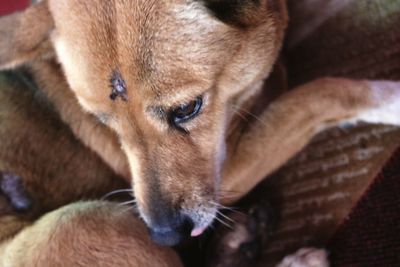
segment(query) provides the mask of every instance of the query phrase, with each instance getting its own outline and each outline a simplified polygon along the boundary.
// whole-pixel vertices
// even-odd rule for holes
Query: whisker
[[[116,194],[128,192],[131,193],[133,193],[133,190],[131,189],[118,189],[120,190],[115,190],[108,193],[101,198],[101,200],[105,200],[109,197]]]
[[[248,215],[243,212],[242,212],[237,209],[226,209],[229,210],[231,212],[241,215],[247,217]]]
[[[136,209],[136,205],[132,205],[134,206],[129,206],[126,208],[122,210],[118,213],[118,217],[119,216],[129,211],[134,210]]]
[[[209,201],[210,204],[212,204],[217,207],[223,209],[231,210],[233,209],[237,209],[237,207],[231,207],[225,206],[220,203],[215,202],[213,201]]]
[[[248,215],[240,211],[238,207],[230,207],[222,205],[222,204],[211,201],[209,203],[213,205],[219,209],[222,210],[227,210],[231,212],[239,214],[244,216],[248,216]],[[218,210],[217,212],[219,212]]]
[[[257,116],[249,111],[242,108],[242,107],[234,105],[234,107],[243,112],[247,114],[255,119],[264,125],[266,125],[266,122],[261,119]]]
[[[232,197],[237,197],[241,195],[242,194],[244,194],[240,192],[226,191],[219,191],[218,194],[218,196],[222,196],[227,197],[231,196]]]
[[[221,197],[226,198],[237,198],[242,195],[242,193],[237,191],[226,191],[220,190],[220,192],[219,190],[217,194],[221,199]]]
[[[236,224],[236,221],[226,215],[221,212],[218,211],[218,215],[222,216],[222,217],[231,222],[235,224]]]
[[[136,204],[136,200],[135,199],[121,203],[118,204],[118,206],[125,206],[131,204]]]
[[[234,229],[233,226],[232,226],[228,223],[217,217],[215,217],[216,220],[227,227],[233,230]]]
[[[241,113],[241,110],[236,110],[236,113],[239,117],[247,122],[249,121],[249,119]]]
[[[238,200],[241,198],[237,196],[239,195],[220,195],[219,194],[218,199],[231,200],[236,201],[234,200]]]
[[[242,192],[231,190],[224,190],[220,189],[218,192],[218,193],[231,194],[239,194]]]
[[[240,196],[240,193],[236,192],[219,192],[218,196],[229,197],[236,197]]]

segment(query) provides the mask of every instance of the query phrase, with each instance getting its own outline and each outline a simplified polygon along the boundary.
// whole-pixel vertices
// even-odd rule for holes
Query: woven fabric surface
[[[285,166],[265,182],[265,194],[259,197],[270,199],[280,211],[280,223],[276,232],[264,250],[259,266],[273,266],[279,259],[303,246],[326,246],[329,240],[335,240],[336,233],[342,226],[346,218],[351,217],[354,222],[346,222],[350,225],[361,225],[367,221],[368,211],[364,210],[364,216],[351,216],[356,209],[357,204],[368,192],[382,168],[400,144],[400,130],[394,127],[381,125],[363,125],[342,129],[332,129],[318,136],[298,155]],[[307,81],[326,76],[346,77],[358,79],[385,79],[400,80],[400,1],[338,0],[289,0],[291,21],[285,54],[288,71],[289,83],[292,88]],[[340,261],[341,255],[351,257],[353,246],[347,249],[345,244],[337,254],[334,266],[363,266],[362,262],[355,261],[350,265]],[[397,230],[388,223],[380,238],[390,240],[390,236],[384,237],[384,235]],[[365,242],[373,232],[364,231],[357,242]],[[393,254],[396,250],[394,246],[388,246],[389,253],[381,255]],[[330,247],[335,250],[340,247],[339,241]],[[397,202],[392,202],[394,210]],[[373,217],[373,209],[368,212]],[[400,205],[396,211],[400,214]],[[346,255],[341,253],[347,251]]]
[[[350,266],[369,267],[380,266],[391,267],[400,266],[400,200],[399,196],[400,188],[400,148],[397,151],[363,196],[359,201],[351,213],[346,219],[330,242],[328,247],[331,252],[332,265],[345,267]]]

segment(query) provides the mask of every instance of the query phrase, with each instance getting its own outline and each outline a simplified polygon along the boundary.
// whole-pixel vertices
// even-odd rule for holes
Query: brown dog
[[[279,53],[287,21],[286,7],[283,0],[187,0],[158,1],[154,0],[122,0],[106,1],[51,0],[44,1],[22,13],[0,19],[0,69],[13,68],[28,62],[34,79],[53,104],[63,120],[80,140],[96,152],[117,173],[127,178],[132,177],[133,188],[141,216],[149,228],[153,240],[160,244],[174,245],[187,235],[199,236],[213,221],[221,204],[229,204],[244,195],[267,175],[280,166],[303,147],[313,135],[327,127],[345,122],[361,120],[376,123],[400,124],[400,84],[396,82],[376,81],[359,81],[335,78],[324,78],[302,86],[283,96],[269,106],[263,105],[264,99],[258,97],[265,88],[264,81],[268,76]],[[255,106],[264,108],[258,111],[256,120],[240,120],[241,112],[253,112]],[[98,121],[104,123],[107,127],[98,127]]]
[[[98,266],[101,262],[101,266],[181,266],[178,257],[171,249],[158,247],[150,241],[144,224],[131,212],[132,208],[105,202],[92,202],[68,204],[83,199],[98,199],[111,190],[128,186],[115,174],[92,152],[81,144],[73,135],[67,126],[62,123],[46,97],[37,89],[25,71],[0,72],[0,139],[0,178],[0,262],[0,266]],[[37,220],[38,216],[64,205],[68,205],[47,215]]]

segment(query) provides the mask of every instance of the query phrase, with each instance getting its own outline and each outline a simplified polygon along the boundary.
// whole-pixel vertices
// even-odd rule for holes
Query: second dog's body
[[[259,111],[255,120],[240,119],[243,113],[252,114],[252,109],[264,101],[258,97],[265,88],[264,81],[271,71],[280,49],[287,21],[285,1],[271,0],[229,2],[224,0],[194,1],[97,1],[51,0],[42,2],[23,13],[0,19],[0,68],[10,68],[28,62],[34,80],[78,139],[98,154],[114,171],[132,182],[140,214],[150,230],[152,239],[160,244],[174,245],[186,235],[198,236],[208,227],[215,217],[221,204],[232,203],[247,193],[268,174],[275,170],[303,147],[313,135],[330,126],[350,121],[361,120],[374,123],[400,124],[400,86],[398,82],[378,81],[359,81],[336,78],[325,78],[311,82],[293,90]],[[89,216],[88,227],[99,231],[97,221],[104,223],[103,217]],[[45,217],[34,229],[48,219],[57,233],[58,213],[52,217]],[[30,230],[26,230],[19,239],[29,238]],[[76,185],[65,183],[64,187],[73,189]],[[84,254],[77,261],[86,263]],[[7,257],[11,263],[16,258],[11,255]],[[16,241],[10,246],[24,246]],[[98,255],[93,255],[92,261],[99,260]],[[141,252],[140,245],[131,245]],[[77,215],[86,217],[85,210]],[[44,247],[42,253],[50,252]],[[7,252],[13,254],[13,248]]]

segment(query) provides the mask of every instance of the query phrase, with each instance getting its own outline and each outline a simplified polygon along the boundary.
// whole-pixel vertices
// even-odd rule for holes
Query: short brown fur
[[[221,204],[230,204],[246,194],[267,175],[278,168],[305,145],[313,135],[327,127],[349,121],[361,120],[376,123],[400,124],[400,95],[398,82],[376,81],[360,81],[336,78],[323,78],[302,86],[284,95],[270,105],[262,105],[266,100],[258,97],[267,87],[264,82],[271,72],[281,47],[287,22],[286,6],[283,0],[237,1],[243,3],[230,14],[220,14],[214,3],[223,5],[225,1],[188,1],[122,0],[106,1],[51,0],[42,2],[21,13],[0,19],[0,69],[12,68],[26,63],[40,89],[52,104],[62,120],[79,140],[94,151],[119,175],[131,180],[140,214],[150,228],[164,218],[157,206],[183,213],[191,219],[200,232],[209,226]],[[184,125],[186,133],[174,129],[165,119],[168,110],[191,101],[199,96],[203,97],[204,104],[201,114]],[[110,99],[110,79],[115,72],[119,73],[126,84],[126,99]],[[240,118],[240,113],[247,112],[255,106],[264,106],[257,119],[250,122]],[[81,237],[100,244],[103,240],[92,241],[90,232],[99,230],[96,223],[92,223],[88,219],[89,235]],[[25,245],[12,240],[4,246],[11,251]],[[143,246],[131,244],[137,258],[141,256]],[[46,181],[46,185],[56,198],[58,191]],[[64,262],[63,253],[58,253],[54,262]],[[95,185],[105,180],[99,178],[86,180]],[[11,252],[10,261],[17,260],[17,253]],[[70,220],[71,226],[80,225],[81,221]],[[20,235],[34,235],[29,228]],[[63,239],[64,232],[59,238],[68,244],[72,241]],[[94,214],[93,221],[104,220]],[[74,236],[69,230],[65,230],[66,236]],[[35,24],[39,15],[44,18]],[[77,216],[87,218],[84,212]],[[145,239],[146,233],[138,233]],[[35,230],[41,222],[31,228]],[[245,130],[237,134],[239,128]]]

